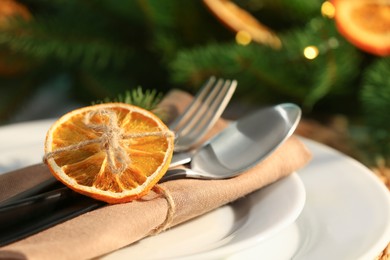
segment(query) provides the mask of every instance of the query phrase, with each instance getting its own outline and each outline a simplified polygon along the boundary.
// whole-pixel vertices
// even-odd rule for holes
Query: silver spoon
[[[297,105],[290,103],[286,103],[261,109],[232,123],[199,149],[189,153],[175,154],[171,163],[171,167],[191,162],[191,170],[187,170],[180,169],[168,171],[161,181],[185,177],[191,178],[212,179],[230,178],[235,176],[257,164],[268,156],[288,138],[295,130],[301,118],[301,110]]]

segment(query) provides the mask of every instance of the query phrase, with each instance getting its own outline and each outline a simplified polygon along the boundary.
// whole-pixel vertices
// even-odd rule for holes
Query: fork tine
[[[191,128],[192,132],[188,133],[189,138],[192,138],[195,142],[199,140],[215,123],[221,116],[226,107],[230,100],[234,92],[237,85],[237,83],[234,79],[233,81],[227,80],[207,110],[202,114],[201,119],[197,123],[197,125]]]
[[[215,85],[211,88],[211,90],[194,112],[189,119],[176,133],[180,136],[185,136],[189,133],[188,132],[192,130],[198,122],[202,121],[202,116],[207,113],[207,112],[210,108],[210,106],[216,101],[214,101],[218,96],[223,88],[224,84],[224,83],[223,79],[219,79]]]
[[[198,110],[201,105],[202,107],[203,100],[207,97],[208,93],[212,90],[212,87],[217,79],[213,76],[209,78],[209,79],[202,87],[201,89],[194,98],[192,102],[190,104],[181,115],[176,118],[169,126],[169,128],[173,131],[177,131],[187,122],[191,119],[193,114]]]
[[[236,88],[237,84],[237,80],[230,81],[229,79],[224,82],[221,78],[214,87],[214,92],[210,93],[205,101],[203,106],[199,107],[195,114],[193,114],[191,120],[181,127],[177,133],[180,138],[175,146],[177,151],[184,150],[198,142],[208,131],[215,123],[220,117],[230,100]]]
[[[188,138],[195,139],[199,139],[215,122],[221,115],[235,90],[236,85],[236,81],[231,82],[230,80],[227,80],[221,89],[219,90],[218,94],[208,108],[206,107],[204,112],[200,115],[201,119],[197,121],[195,126],[191,126],[190,131],[185,134],[188,135]]]

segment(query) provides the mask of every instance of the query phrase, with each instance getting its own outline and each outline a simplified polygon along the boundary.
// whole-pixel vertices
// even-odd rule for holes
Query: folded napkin
[[[303,167],[312,158],[310,153],[297,137],[292,136],[270,156],[253,168],[235,178],[223,180],[203,180],[185,179],[169,181],[159,185],[172,200],[168,203],[167,197],[153,192],[142,199],[124,204],[108,205],[70,220],[22,240],[0,248],[0,259],[88,259],[100,256],[121,248],[152,234],[166,221],[168,213],[173,213],[169,226],[172,227],[236,200],[282,178]],[[44,166],[36,165],[0,177],[0,201],[42,181],[52,177]],[[163,100],[162,105],[169,114],[174,116],[182,112],[185,106],[190,102],[191,98],[188,94],[180,91],[173,91]],[[221,119],[208,136],[213,135],[227,124]]]

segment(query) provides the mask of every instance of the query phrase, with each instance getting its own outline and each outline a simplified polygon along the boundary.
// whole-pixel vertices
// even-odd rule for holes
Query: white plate
[[[295,173],[236,202],[217,209],[205,215],[183,224],[159,235],[145,239],[133,245],[103,257],[107,259],[159,259],[170,258],[215,259],[231,255],[239,251],[258,244],[284,230],[294,222],[302,211],[305,201],[305,190],[299,176]],[[47,120],[11,125],[0,128],[0,173],[40,161],[42,157],[45,134],[53,121]]]
[[[326,146],[305,139],[304,141],[314,155],[313,159],[309,165],[298,173],[305,185],[307,197],[306,204],[300,216],[296,222],[278,235],[256,246],[234,255],[227,259],[252,259],[256,256],[260,256],[264,259],[313,259],[318,260],[339,259],[348,260],[365,259],[374,260],[390,242],[390,193],[372,172],[358,162]]]

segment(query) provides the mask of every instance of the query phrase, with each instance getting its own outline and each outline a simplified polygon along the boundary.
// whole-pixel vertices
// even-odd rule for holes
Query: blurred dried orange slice
[[[371,54],[382,56],[386,56],[390,54],[390,2],[386,0],[333,0],[332,2],[335,8],[335,19],[338,30],[344,37],[357,47]]]
[[[254,41],[259,43],[264,44],[276,49],[280,49],[282,44],[278,36],[269,28],[263,24],[259,21],[247,11],[241,8],[232,1],[228,0],[203,0],[203,2],[210,12],[215,15],[216,18],[221,21],[221,23],[232,30],[237,33],[244,32],[250,36]]]
[[[70,188],[82,194],[110,203],[122,203],[136,199],[148,193],[166,172],[172,158],[174,142],[174,135],[158,117],[152,113],[136,106],[120,103],[107,103],[82,108],[74,110],[63,116],[52,125],[47,134],[45,144],[45,161],[54,176]]]

